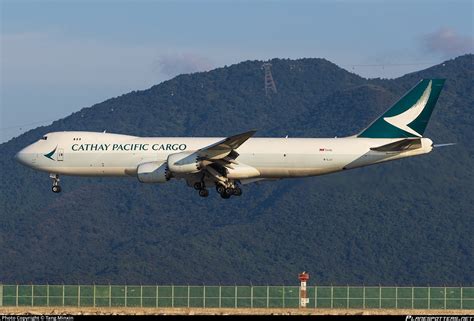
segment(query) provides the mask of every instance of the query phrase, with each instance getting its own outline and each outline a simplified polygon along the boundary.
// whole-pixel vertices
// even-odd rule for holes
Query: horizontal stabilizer
[[[398,141],[377,147],[373,147],[369,149],[380,152],[399,152],[417,149],[422,147],[421,139],[404,139],[399,141]]]

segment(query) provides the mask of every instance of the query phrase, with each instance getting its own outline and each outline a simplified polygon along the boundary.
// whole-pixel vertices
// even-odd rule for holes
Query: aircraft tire
[[[224,192],[220,194],[223,199],[229,199],[231,195],[225,192]]]
[[[216,191],[220,194],[222,195],[225,191],[225,187],[221,185],[216,185]]]
[[[204,197],[208,197],[209,193],[210,192],[206,189],[200,189],[199,192],[199,196]]]
[[[240,187],[236,187],[233,192],[233,195],[237,196],[241,196],[242,194],[242,189]]]
[[[59,185],[56,185],[52,186],[52,191],[55,193],[60,193],[61,191],[61,187]]]

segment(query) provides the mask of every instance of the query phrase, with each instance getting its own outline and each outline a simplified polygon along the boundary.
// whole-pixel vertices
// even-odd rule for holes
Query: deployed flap
[[[369,149],[380,152],[398,152],[410,150],[417,149],[422,147],[421,139],[405,139],[398,141],[377,147],[373,147]]]
[[[238,155],[234,150],[236,149],[247,140],[256,133],[256,130],[252,130],[247,132],[228,137],[216,143],[198,150],[197,152],[199,156],[205,159],[211,160],[216,159],[220,159],[225,157],[234,151],[234,157],[235,159]]]

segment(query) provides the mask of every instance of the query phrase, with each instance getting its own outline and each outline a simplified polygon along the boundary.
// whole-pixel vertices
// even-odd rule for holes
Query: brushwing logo
[[[432,81],[429,81],[427,88],[424,91],[422,95],[416,103],[411,107],[404,112],[398,115],[390,117],[384,117],[383,119],[390,124],[400,129],[419,137],[423,137],[420,134],[408,126],[411,122],[415,120],[421,113],[425,107],[427,103],[431,93],[432,85]]]
[[[57,147],[57,145],[52,151],[46,154],[44,154],[44,156],[52,160],[54,160],[52,157],[56,151]]]

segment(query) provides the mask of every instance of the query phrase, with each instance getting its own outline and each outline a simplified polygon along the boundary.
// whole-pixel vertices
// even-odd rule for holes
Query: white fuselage
[[[195,151],[219,141],[224,138],[154,137],[139,137],[108,133],[86,132],[54,132],[46,135],[48,139],[42,139],[28,146],[18,153],[16,157],[20,162],[37,170],[58,174],[88,176],[137,176],[137,166],[146,162],[166,161],[169,155],[174,153]],[[429,138],[421,138],[422,148],[400,152],[382,152],[370,150],[371,146],[375,148],[401,139],[364,138],[347,137],[345,138],[250,138],[235,151],[239,154],[237,159],[240,164],[244,164],[255,170],[239,178],[267,178],[271,179],[320,175],[406,157],[429,153],[433,147]]]

